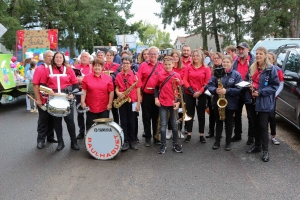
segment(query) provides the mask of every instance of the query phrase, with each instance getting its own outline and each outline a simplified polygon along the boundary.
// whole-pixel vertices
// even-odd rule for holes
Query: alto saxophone
[[[226,120],[225,119],[225,107],[226,107],[228,103],[225,97],[225,95],[223,95],[219,94],[219,98],[217,102],[218,109],[220,118],[218,118],[222,121]],[[220,77],[218,80],[218,88],[222,89],[223,87],[222,81]]]
[[[137,85],[138,81],[138,79],[136,75],[135,78],[136,76],[136,81],[126,90],[123,92],[124,97],[122,98],[119,97],[113,101],[113,105],[116,109],[117,108],[121,107],[124,103],[129,102],[130,104],[131,100],[129,96],[129,95],[132,90]]]

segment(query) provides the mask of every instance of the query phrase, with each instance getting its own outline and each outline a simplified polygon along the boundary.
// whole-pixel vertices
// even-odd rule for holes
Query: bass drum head
[[[91,127],[88,131],[85,138],[85,142],[87,151],[96,159],[104,160],[108,160],[113,158],[119,153],[124,142],[124,137],[123,132],[121,128],[118,124],[114,122],[112,122],[108,123],[96,124],[97,125]]]

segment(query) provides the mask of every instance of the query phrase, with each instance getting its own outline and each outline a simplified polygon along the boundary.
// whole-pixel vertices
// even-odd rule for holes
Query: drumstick
[[[35,102],[37,101],[33,98],[33,97],[28,94],[27,95],[28,97]],[[42,105],[40,108],[45,111],[47,110],[46,106]]]

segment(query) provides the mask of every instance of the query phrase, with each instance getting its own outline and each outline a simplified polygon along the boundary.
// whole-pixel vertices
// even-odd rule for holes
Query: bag
[[[32,94],[33,92],[34,94],[33,85],[33,84],[31,80],[29,80],[28,88],[27,92]]]

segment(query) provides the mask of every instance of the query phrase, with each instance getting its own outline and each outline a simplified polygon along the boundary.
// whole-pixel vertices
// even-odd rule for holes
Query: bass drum
[[[112,121],[111,122],[101,123],[95,123],[88,131],[85,138],[85,142],[87,151],[96,159],[105,160],[113,159],[119,152],[121,150],[122,146],[124,143],[124,136],[122,128],[116,123]]]

